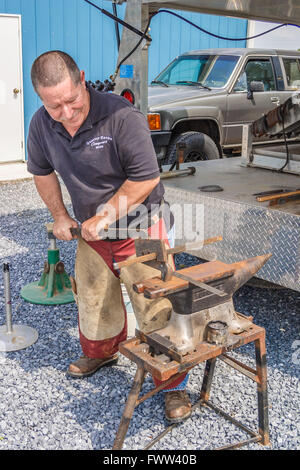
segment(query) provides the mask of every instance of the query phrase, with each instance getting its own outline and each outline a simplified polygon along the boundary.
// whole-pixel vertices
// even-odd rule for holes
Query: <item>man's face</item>
[[[89,98],[89,94],[85,86],[85,79],[84,72],[81,70],[81,82],[76,86],[69,76],[56,86],[46,87],[39,87],[38,92],[46,110],[54,120],[62,123],[67,128],[79,128],[85,120],[89,112],[90,103]]]

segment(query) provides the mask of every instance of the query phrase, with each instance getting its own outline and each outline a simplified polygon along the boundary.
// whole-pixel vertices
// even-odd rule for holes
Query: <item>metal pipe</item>
[[[5,263],[4,263],[3,267],[4,289],[5,300],[6,316],[6,329],[7,333],[12,333],[12,313],[11,300],[10,283],[10,279],[9,264]]]
[[[115,28],[117,44],[118,50],[120,49],[120,36],[119,25],[117,21],[115,21]],[[115,2],[113,2],[113,12],[115,16],[116,18],[117,16],[117,8]]]
[[[186,169],[178,170],[162,172],[160,175],[160,179],[165,179],[179,176],[192,175],[196,172],[196,168],[194,167],[189,167]]]
[[[224,354],[219,357],[219,359],[227,364],[231,367],[238,371],[252,380],[256,382],[260,381],[259,380],[256,374],[256,370],[253,369],[240,362],[235,359],[230,357],[225,354]]]
[[[260,442],[261,440],[261,436],[258,436],[257,434],[257,436],[241,441],[234,444],[231,444],[213,449],[216,450],[225,450],[236,449],[241,447],[247,444],[251,443]]]
[[[203,401],[201,406],[207,406],[212,409],[217,413],[218,413],[226,419],[231,422],[236,426],[238,427],[249,434],[254,438],[258,438],[258,440],[262,440],[262,437],[257,433],[246,426],[218,407],[211,402],[209,401]]]
[[[52,250],[56,250],[57,248],[56,243],[56,239],[54,238],[50,238],[50,242],[49,249]]]

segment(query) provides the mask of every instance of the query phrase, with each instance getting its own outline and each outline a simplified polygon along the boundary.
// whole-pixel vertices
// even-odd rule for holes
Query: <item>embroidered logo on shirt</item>
[[[98,136],[86,142],[86,145],[96,150],[103,149],[106,145],[112,141],[112,138],[109,136]]]

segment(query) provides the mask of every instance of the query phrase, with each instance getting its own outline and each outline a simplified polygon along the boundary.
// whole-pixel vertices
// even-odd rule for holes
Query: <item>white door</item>
[[[17,15],[0,15],[0,163],[24,160],[24,144],[23,105],[22,72],[21,35],[21,18]]]

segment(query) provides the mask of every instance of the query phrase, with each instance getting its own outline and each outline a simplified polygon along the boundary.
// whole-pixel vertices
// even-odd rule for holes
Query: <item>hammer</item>
[[[215,237],[206,239],[201,242],[197,242],[189,243],[172,248],[166,249],[166,256],[190,250],[216,242],[222,240],[222,236],[217,236]],[[157,252],[151,252],[153,253],[146,254],[117,263],[113,264],[114,269],[119,269],[125,266],[129,266],[138,262],[142,262],[155,261],[157,260],[158,256]]]

